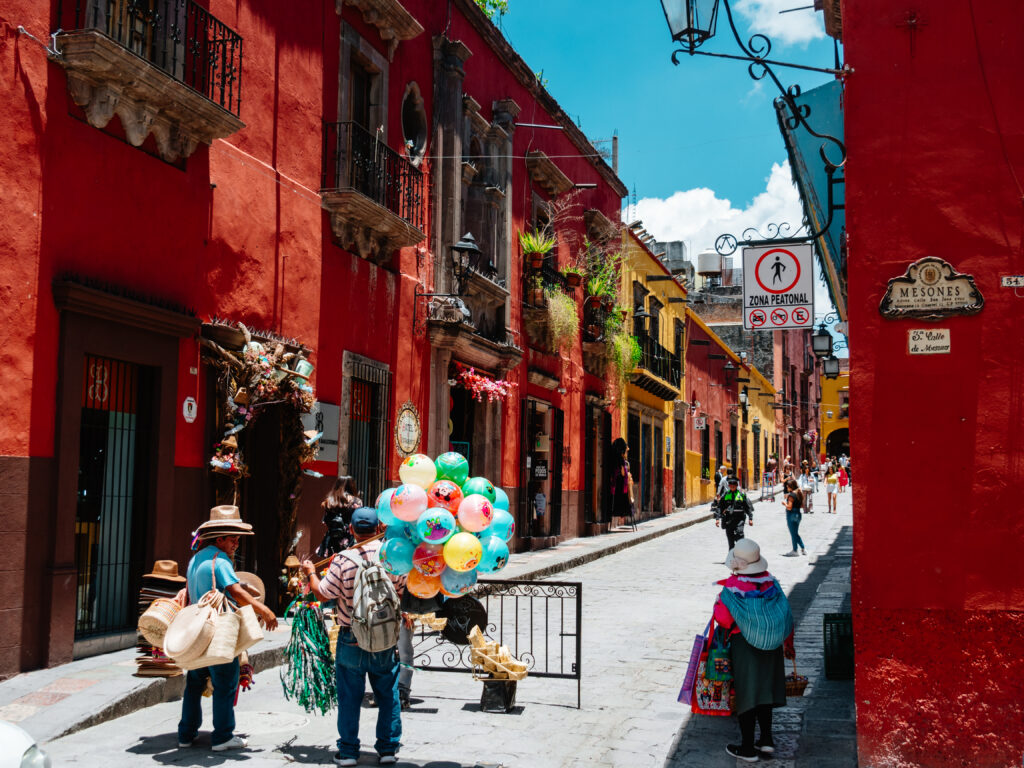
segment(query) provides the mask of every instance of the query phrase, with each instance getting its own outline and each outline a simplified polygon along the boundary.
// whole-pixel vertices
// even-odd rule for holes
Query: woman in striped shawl
[[[743,743],[726,745],[727,753],[745,762],[756,762],[762,754],[767,758],[775,752],[772,734],[772,709],[786,705],[784,659],[793,657],[793,618],[788,601],[779,583],[767,570],[767,560],[762,557],[758,544],[750,539],[740,539],[726,559],[726,565],[734,574],[719,583],[723,588],[714,606],[714,620],[726,633],[731,655],[736,708]],[[755,742],[755,723],[760,727],[760,736]]]

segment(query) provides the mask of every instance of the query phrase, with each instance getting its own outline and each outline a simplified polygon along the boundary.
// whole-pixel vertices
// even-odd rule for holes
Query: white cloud
[[[676,192],[666,199],[644,198],[639,200],[630,219],[642,219],[644,229],[661,242],[681,240],[686,242],[689,259],[695,263],[697,253],[714,248],[715,239],[723,233],[730,233],[739,238],[748,227],[756,228],[766,237],[769,233],[766,225],[788,223],[792,235],[803,220],[803,211],[797,189],[793,183],[788,160],[781,164],[773,163],[764,192],[759,193],[745,209],[733,207],[731,200],[718,198],[714,190],[704,187]],[[831,309],[831,300],[820,276],[815,281],[815,304],[817,314],[823,314]],[[740,254],[738,249],[733,258],[737,267]]]
[[[772,40],[787,44],[805,44],[811,41],[825,38],[823,17],[812,9],[793,11],[784,13],[780,12],[810,4],[809,0],[738,0],[735,5],[736,11],[742,15],[749,24],[751,34],[758,33],[765,34]]]

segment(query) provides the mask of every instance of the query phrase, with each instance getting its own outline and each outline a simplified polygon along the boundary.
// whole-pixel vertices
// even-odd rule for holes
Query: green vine
[[[508,0],[475,0],[477,5],[489,19],[493,21],[495,15],[504,16],[508,11]]]
[[[558,288],[546,288],[545,292],[547,300],[547,307],[549,326],[552,342],[552,348],[556,351],[561,351],[565,346],[574,342],[579,332],[580,322],[576,301]]]
[[[636,338],[618,316],[614,313],[608,316],[605,326],[605,336],[617,386],[618,398],[620,403],[624,397],[625,389],[631,374],[641,359],[642,351]]]

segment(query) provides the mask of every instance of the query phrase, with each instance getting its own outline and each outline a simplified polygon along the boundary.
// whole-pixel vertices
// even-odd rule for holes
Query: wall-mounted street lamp
[[[831,355],[823,360],[823,368],[824,374],[827,379],[837,379],[840,373],[840,360],[833,355]]]
[[[493,268],[489,262],[486,266],[480,266],[483,255],[472,234],[468,231],[452,248],[451,261],[456,293],[421,293],[417,288],[414,292],[414,306],[413,325],[416,329],[416,318],[419,298],[446,298],[456,300],[468,316],[468,311],[462,303],[461,298],[465,293],[466,288],[471,272],[487,272],[493,275]]]
[[[812,349],[815,356],[820,359],[828,357],[832,355],[833,347],[833,338],[830,332],[826,328],[823,321],[819,327],[818,331],[812,335]]]
[[[739,240],[732,234],[723,234],[716,240],[715,249],[722,255],[733,254],[741,241],[745,246],[801,243],[821,237],[831,226],[834,210],[843,207],[834,203],[833,186],[844,183],[844,177],[835,175],[846,163],[846,149],[844,143],[836,137],[815,131],[806,120],[810,114],[809,105],[796,103],[802,92],[798,84],[785,88],[771,67],[776,66],[832,74],[842,78],[853,71],[848,67],[838,68],[838,48],[836,68],[821,68],[770,60],[771,42],[764,34],[755,34],[744,44],[735,25],[729,0],[660,0],[672,39],[683,47],[672,53],[672,62],[678,66],[680,54],[711,56],[748,62],[748,72],[751,78],[758,81],[768,77],[778,88],[780,95],[776,100],[777,109],[785,108],[788,114],[785,118],[786,125],[791,131],[801,125],[810,134],[823,140],[819,151],[828,177],[828,202],[826,219],[819,228],[801,237],[784,237],[791,229],[788,223],[768,224],[769,238],[762,237],[756,229],[748,228]],[[697,50],[701,45],[714,36],[720,7],[724,10],[726,18],[741,55]],[[833,159],[828,156],[825,149],[830,143],[833,148]]]

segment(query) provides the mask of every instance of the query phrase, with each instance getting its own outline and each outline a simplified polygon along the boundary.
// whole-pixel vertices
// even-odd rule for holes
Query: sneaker
[[[411,710],[411,700],[409,694],[404,693],[400,693],[400,706],[402,711],[407,711]]]
[[[188,748],[192,746],[194,742],[194,738],[188,741],[182,741],[179,737],[178,746],[180,748]]]
[[[797,551],[793,549],[793,551],[786,553],[783,554],[784,557],[794,557],[798,555]]]
[[[378,762],[382,765],[387,764],[393,764],[397,763],[397,756],[392,754],[393,755],[381,755]]]
[[[759,758],[759,752],[752,747],[745,749],[742,746],[730,744],[725,747],[725,751],[730,755],[740,760],[747,762],[757,762]]]
[[[346,757],[342,757],[339,751],[339,753],[334,754],[333,761],[337,766],[356,766],[358,763],[358,758]]]
[[[805,548],[801,548],[800,552],[802,556],[803,555],[807,555],[806,549]]]
[[[247,741],[239,736],[233,736],[230,740],[210,747],[214,751],[222,751],[245,748],[247,745]]]
[[[770,755],[775,753],[775,747],[772,738],[761,739],[755,742],[755,749],[765,754]]]

